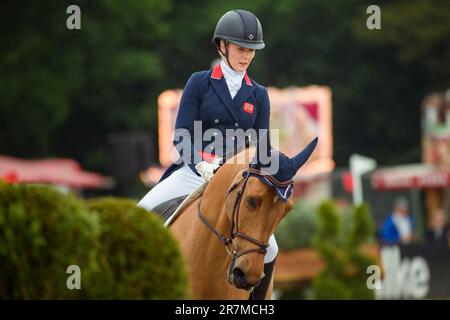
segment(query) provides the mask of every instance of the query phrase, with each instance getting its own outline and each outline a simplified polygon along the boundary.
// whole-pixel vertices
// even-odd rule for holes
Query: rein
[[[202,222],[221,240],[230,256],[232,257],[233,261],[243,255],[254,252],[265,254],[269,245],[262,241],[256,239],[244,233],[239,231],[238,220],[239,222],[239,209],[243,194],[249,178],[251,174],[263,176],[276,186],[281,187],[285,187],[292,184],[293,180],[284,181],[280,181],[269,175],[263,175],[259,169],[252,168],[248,168],[246,177],[241,178],[238,182],[234,183],[227,191],[226,198],[243,182],[242,186],[238,189],[234,203],[231,222],[230,234],[228,237],[224,237],[219,231],[212,226],[201,212],[200,208],[202,197],[198,203],[198,208],[197,213]],[[237,237],[247,240],[258,246],[257,248],[249,249],[237,252],[234,241]],[[228,249],[231,244],[232,248]]]

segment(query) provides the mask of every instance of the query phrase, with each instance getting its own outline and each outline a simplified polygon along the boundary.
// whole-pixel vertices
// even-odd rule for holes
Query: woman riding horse
[[[262,26],[255,15],[245,10],[233,10],[224,14],[217,23],[213,39],[221,58],[220,64],[212,70],[193,73],[187,83],[182,94],[176,121],[174,143],[182,159],[170,166],[163,175],[158,184],[149,191],[139,203],[140,207],[150,210],[171,199],[187,195],[210,179],[220,163],[231,156],[223,150],[232,150],[231,155],[236,154],[242,147],[234,136],[227,135],[227,131],[255,129],[256,131],[269,129],[270,105],[267,89],[249,78],[246,72],[255,55],[255,51],[264,48]],[[278,249],[275,239],[272,234],[265,256],[265,274],[271,275]],[[201,132],[214,130],[215,141],[209,144],[204,138],[198,144],[193,140],[199,123]],[[254,299],[263,299],[268,285],[262,280],[262,285],[254,290]],[[225,137],[218,140],[218,136]],[[258,140],[258,132],[255,139]]]

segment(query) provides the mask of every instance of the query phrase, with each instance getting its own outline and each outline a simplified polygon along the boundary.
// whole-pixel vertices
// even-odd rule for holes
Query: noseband
[[[265,177],[273,184],[279,187],[285,187],[292,184],[293,180],[284,181],[280,181],[274,178],[273,176],[263,175],[259,169],[251,168],[251,167],[247,169],[247,175],[231,186],[227,192],[226,198],[243,182],[242,186],[238,189],[234,203],[233,208],[231,223],[230,235],[226,238],[209,223],[206,218],[201,212],[200,208],[202,197],[198,203],[198,209],[197,213],[202,222],[213,231],[225,246],[228,253],[232,258],[233,262],[242,255],[254,252],[265,254],[269,245],[246,234],[239,231],[238,220],[239,222],[239,209],[243,194],[249,178],[251,174]],[[258,247],[237,252],[235,246],[234,239],[239,237],[257,245]],[[230,244],[233,248],[229,248]]]

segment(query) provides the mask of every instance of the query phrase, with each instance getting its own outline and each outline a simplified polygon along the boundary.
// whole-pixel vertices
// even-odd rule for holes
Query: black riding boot
[[[273,273],[274,268],[276,260],[276,257],[272,262],[264,264],[264,272],[265,276],[262,279],[259,285],[255,287],[253,291],[250,295],[249,300],[264,300],[268,291]]]

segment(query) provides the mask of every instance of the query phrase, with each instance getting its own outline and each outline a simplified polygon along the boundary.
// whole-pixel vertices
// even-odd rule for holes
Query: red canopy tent
[[[100,188],[109,185],[109,178],[103,176],[99,174],[85,171],[83,171],[79,163],[72,159],[54,159],[32,160],[27,160],[6,156],[0,156],[0,178],[9,182],[38,183],[44,183],[67,186],[74,188]]]

